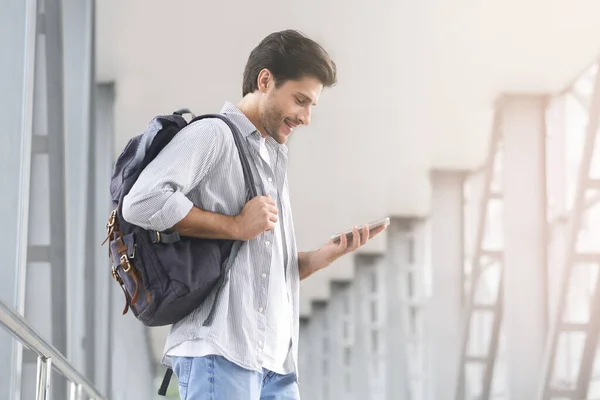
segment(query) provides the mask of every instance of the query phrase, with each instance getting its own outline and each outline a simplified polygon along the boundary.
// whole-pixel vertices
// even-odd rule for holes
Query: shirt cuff
[[[181,192],[175,191],[167,200],[161,210],[150,217],[150,222],[156,231],[164,231],[171,228],[185,217],[189,213],[193,206],[193,203]]]

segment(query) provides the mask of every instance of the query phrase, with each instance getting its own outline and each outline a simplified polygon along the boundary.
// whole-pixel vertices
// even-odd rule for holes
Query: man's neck
[[[259,112],[257,103],[252,94],[246,96],[238,103],[237,107],[250,121],[258,130],[263,138],[267,136],[265,130],[260,121]]]

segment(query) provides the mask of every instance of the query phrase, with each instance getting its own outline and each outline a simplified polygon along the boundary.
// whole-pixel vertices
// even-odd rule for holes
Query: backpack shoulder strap
[[[236,126],[225,115],[219,114],[208,114],[194,118],[190,123],[207,118],[217,118],[225,122],[230,129],[233,135],[240,159],[243,171],[244,179],[249,193],[250,199],[258,196],[258,190],[255,183],[251,167],[247,156],[249,152],[246,141],[241,134]],[[208,326],[212,324],[216,310],[217,301],[223,288],[227,282],[228,278],[228,273],[244,241],[235,241],[233,245],[222,275],[222,279],[218,286],[216,294],[208,316],[207,316],[202,326]]]
[[[247,156],[249,152],[246,141],[241,134],[239,130],[231,120],[222,114],[206,114],[197,117],[190,121],[190,124],[196,121],[208,118],[216,118],[221,120],[227,124],[233,135],[240,159],[243,171],[244,179],[250,195],[250,198],[255,198],[258,194],[257,187],[255,183],[253,174]]]

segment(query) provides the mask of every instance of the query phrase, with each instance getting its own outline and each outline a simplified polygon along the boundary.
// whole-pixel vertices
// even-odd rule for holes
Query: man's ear
[[[267,68],[261,70],[258,76],[257,80],[258,90],[262,93],[266,93],[266,92],[271,84],[274,84],[274,79],[273,75]]]

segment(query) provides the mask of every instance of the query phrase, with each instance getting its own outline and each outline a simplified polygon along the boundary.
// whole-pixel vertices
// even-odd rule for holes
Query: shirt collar
[[[252,123],[234,104],[230,102],[226,102],[222,108],[220,113],[227,115],[232,122],[236,125],[243,137],[246,137],[253,133],[258,131]]]

